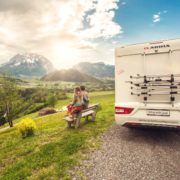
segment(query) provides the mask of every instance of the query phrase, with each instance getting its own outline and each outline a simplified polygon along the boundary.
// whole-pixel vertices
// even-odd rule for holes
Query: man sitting
[[[85,87],[86,86],[82,85],[80,87],[81,89],[81,93],[87,98],[85,100],[84,98],[84,108],[82,109],[87,109],[89,104],[89,97],[88,93],[85,91]],[[88,101],[86,100],[87,99],[88,99]]]

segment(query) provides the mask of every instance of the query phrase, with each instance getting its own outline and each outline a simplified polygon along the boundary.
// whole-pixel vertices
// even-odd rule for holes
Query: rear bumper
[[[144,111],[144,116],[141,111],[141,113],[136,112],[138,113],[137,114],[131,115],[115,115],[115,119],[117,124],[125,126],[125,125],[128,126],[126,123],[137,123],[141,125],[139,126],[158,127],[162,127],[173,128],[180,127],[180,113],[176,111],[170,112],[171,114],[171,116],[170,117],[166,117],[160,116],[162,117],[154,116],[147,116]]]
[[[177,107],[171,107],[167,105],[163,105],[159,104],[158,105],[154,105],[148,106],[150,105],[145,106],[139,103],[140,104],[137,103],[136,105],[131,103],[116,103],[115,106],[118,107],[123,107],[134,108],[134,109],[131,114],[115,114],[115,119],[117,124],[124,126],[134,127],[136,126],[135,124],[138,123],[138,127],[158,128],[167,129],[174,129],[179,130],[180,124],[180,113],[179,106]],[[164,110],[168,110],[170,114],[168,115],[170,116],[159,116],[155,115],[153,116],[148,114],[146,111],[150,109]],[[135,125],[126,124],[129,123],[135,123],[133,124]]]
[[[121,125],[125,127],[136,128],[142,128],[155,129],[170,130],[176,131],[180,131],[180,127],[179,129],[178,126],[170,126],[166,125],[152,124],[137,124],[139,125],[132,124],[134,125],[128,124],[123,124],[125,125]]]

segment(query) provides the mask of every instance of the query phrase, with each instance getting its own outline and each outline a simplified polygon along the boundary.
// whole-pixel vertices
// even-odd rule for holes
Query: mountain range
[[[49,60],[43,56],[35,53],[26,53],[22,55],[18,54],[11,58],[9,62],[5,63],[0,65],[0,71],[3,70],[5,70],[9,72],[13,72],[13,73],[16,77],[20,77],[21,75],[30,76],[37,76],[41,77],[47,74],[57,70]]]
[[[103,82],[95,78],[83,73],[73,69],[64,70],[66,69],[62,69],[57,71],[56,71],[46,75],[41,78],[40,80],[45,81],[61,81],[78,82],[92,82],[101,83]]]
[[[113,65],[105,65],[105,63],[103,62],[94,63],[86,62],[82,62],[78,64],[73,66],[73,70],[74,69],[84,73],[94,77],[101,78],[106,78],[106,77],[110,78],[114,78],[115,76],[115,66]]]
[[[18,54],[11,58],[9,62],[0,65],[0,71],[5,70],[9,72],[13,72],[13,74],[17,77],[41,77],[57,70],[49,60],[43,56],[35,53],[26,53],[22,55]],[[75,65],[71,68],[73,69],[93,77],[98,78],[114,78],[115,76],[115,66],[113,65],[107,65],[103,62],[94,63],[86,62],[82,62],[80,63]]]

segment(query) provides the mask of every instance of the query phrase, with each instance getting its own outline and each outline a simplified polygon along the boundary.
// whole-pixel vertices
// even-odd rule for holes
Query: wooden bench
[[[72,123],[73,124],[74,124],[76,129],[78,128],[80,123],[80,119],[83,117],[85,117],[85,121],[86,121],[88,120],[88,116],[92,116],[92,121],[95,121],[96,114],[100,103],[95,104],[91,105],[86,109],[82,109],[79,113],[73,114],[75,115],[74,119],[72,119],[68,117],[63,119],[64,120],[66,120],[67,124],[67,128],[70,128]]]

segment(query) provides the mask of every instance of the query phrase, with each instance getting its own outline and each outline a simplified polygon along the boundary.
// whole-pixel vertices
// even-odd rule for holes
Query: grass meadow
[[[88,122],[84,122],[82,117],[79,129],[75,129],[73,125],[70,129],[66,129],[67,123],[62,119],[65,112],[63,112],[40,118],[34,119],[37,129],[34,136],[23,140],[17,130],[17,126],[4,130],[0,131],[0,179],[7,180],[20,179],[18,180],[27,179],[35,179],[46,180],[51,179],[55,180],[62,179],[67,180],[72,178],[73,174],[69,173],[68,170],[73,168],[76,164],[82,165],[79,160],[82,159],[86,159],[91,158],[84,155],[100,147],[102,140],[95,138],[101,133],[105,131],[114,121],[114,106],[115,96],[114,91],[105,91],[101,92],[96,92],[90,93],[90,104],[101,103],[97,114],[95,122],[91,121],[91,116]],[[54,109],[59,109],[68,104],[70,99],[58,101],[58,103]],[[33,113],[20,119],[14,120],[14,124],[18,122],[25,117],[36,118],[37,113]],[[81,172],[76,172],[79,174],[79,178],[86,179]],[[68,94],[69,98],[73,96],[72,94]]]

